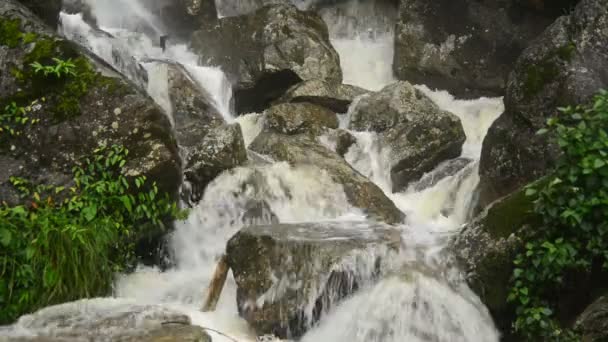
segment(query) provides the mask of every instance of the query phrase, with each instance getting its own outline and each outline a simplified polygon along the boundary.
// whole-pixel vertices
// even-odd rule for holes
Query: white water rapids
[[[460,117],[467,137],[462,156],[473,161],[456,174],[445,178],[428,188],[417,192],[415,184],[403,193],[391,193],[389,151],[379,144],[373,132],[352,132],[358,140],[345,157],[352,166],[379,186],[409,218],[400,227],[404,243],[394,274],[361,289],[322,317],[321,322],[303,337],[303,341],[339,342],[498,341],[499,336],[486,309],[460,278],[458,271],[447,266],[444,248],[448,237],[466,223],[478,180],[477,167],[482,141],[491,123],[503,110],[502,99],[457,100],[445,92],[436,92],[420,86],[438,105]],[[266,201],[280,222],[355,221],[365,224],[363,212],[349,204],[342,188],[314,166],[293,168],[285,163],[241,167],[222,174],[208,186],[203,198],[185,222],[178,222],[169,243],[177,265],[163,272],[155,268],[141,267],[134,273],[117,276],[113,297],[87,300],[46,308],[32,315],[22,317],[9,331],[13,334],[29,335],[70,328],[47,323],[60,316],[70,316],[74,322],[110,317],[117,312],[129,312],[145,306],[146,310],[176,310],[190,316],[193,323],[221,331],[239,341],[256,341],[256,336],[237,314],[234,279],[229,278],[216,311],[212,313],[199,313],[205,288],[213,272],[217,256],[222,254],[228,239],[248,222],[244,216],[251,199]],[[228,122],[240,122],[247,144],[260,132],[263,119],[260,113],[234,118],[230,108],[231,88],[220,69],[197,65],[198,58],[183,45],[169,44],[164,52],[154,43],[157,38],[134,32],[139,21],[160,32],[155,17],[137,0],[92,1],[100,28],[113,36],[106,35],[89,27],[79,15],[62,14],[63,34],[87,47],[136,82],[143,83],[152,97],[171,116],[171,105],[168,95],[166,69],[149,59],[171,60],[183,64],[193,78],[212,95],[217,107]],[[351,1],[320,11],[329,26],[333,44],[340,55],[345,81],[371,90],[378,90],[392,82],[393,22],[384,20],[382,14],[368,9],[363,1]],[[143,61],[148,75],[147,84],[142,76],[138,61]],[[214,342],[231,341],[224,336],[210,332]],[[349,115],[341,115],[342,126],[346,127]]]

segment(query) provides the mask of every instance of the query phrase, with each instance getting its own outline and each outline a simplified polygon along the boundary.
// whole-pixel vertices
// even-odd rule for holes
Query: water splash
[[[359,293],[343,303],[317,328],[306,335],[301,342],[326,341],[374,342],[429,342],[478,342],[498,341],[499,337],[497,333],[492,327],[492,323],[487,312],[480,302],[472,302],[467,298],[475,298],[465,289],[452,288],[443,281],[430,275],[410,270],[405,275],[389,277],[376,285]]]

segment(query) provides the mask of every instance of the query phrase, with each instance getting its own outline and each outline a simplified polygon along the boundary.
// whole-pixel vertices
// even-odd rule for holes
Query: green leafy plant
[[[58,78],[69,76],[76,76],[76,65],[69,59],[65,61],[58,58],[52,58],[56,65],[50,65],[46,66],[36,62],[30,64],[36,74],[41,73],[48,77],[48,76],[52,75]]]
[[[35,186],[23,179],[13,178],[11,182],[27,200],[27,205],[10,206],[6,204],[0,205],[0,308],[0,322],[8,323],[20,315],[50,304],[105,294],[109,291],[114,273],[122,271],[133,261],[133,246],[137,236],[147,229],[159,229],[164,227],[163,222],[176,218],[184,218],[184,214],[166,194],[161,194],[156,184],[150,182],[143,176],[132,178],[127,177],[125,167],[129,152],[123,146],[114,146],[95,149],[94,154],[73,169],[73,186],[67,189],[45,185]]]
[[[548,128],[540,130],[539,134],[553,133],[562,152],[555,171],[542,186],[537,185],[528,188],[525,194],[535,197],[535,211],[542,219],[542,227],[536,227],[527,234],[525,248],[514,260],[515,267],[512,278],[512,287],[508,300],[515,304],[517,317],[513,329],[529,341],[578,341],[575,332],[560,327],[555,316],[555,306],[559,290],[563,288],[568,274],[589,273],[593,265],[599,265],[608,270],[608,92],[602,90],[590,106],[560,108],[561,115],[548,120]]]
[[[38,99],[29,105],[24,107],[20,106],[13,102],[5,106],[4,110],[0,114],[0,137],[5,136],[16,136],[21,135],[21,128],[28,124],[36,124],[40,120],[31,118],[29,114],[39,103]]]

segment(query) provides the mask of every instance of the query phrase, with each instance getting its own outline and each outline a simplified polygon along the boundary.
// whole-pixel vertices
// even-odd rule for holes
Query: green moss
[[[525,188],[520,190],[504,198],[489,208],[483,223],[484,228],[492,237],[496,238],[507,237],[516,232],[523,226],[538,223],[539,218],[533,213],[534,204],[532,199],[525,195]]]
[[[527,67],[526,72],[526,76],[524,86],[526,98],[529,98],[539,93],[544,87],[548,83],[554,80],[558,76],[559,72],[557,65],[550,61],[543,61],[538,64],[532,64]]]
[[[556,79],[560,72],[560,67],[563,67],[564,62],[569,63],[576,53],[576,45],[571,42],[554,50],[539,62],[535,64],[531,64],[526,67],[525,79],[524,84],[525,98],[529,99],[531,97],[536,95],[549,83]]]
[[[21,21],[18,19],[4,19],[0,18],[0,45],[4,45],[9,47],[14,48],[20,45],[23,34],[20,27]]]
[[[556,53],[557,57],[561,59],[563,61],[570,62],[574,56],[577,50],[576,49],[576,45],[571,42],[557,49],[555,53]]]
[[[24,59],[24,64],[28,66],[32,63],[37,62],[44,64],[50,61],[54,57],[58,57],[58,41],[53,38],[40,38],[35,41],[35,45],[31,52],[26,55]]]

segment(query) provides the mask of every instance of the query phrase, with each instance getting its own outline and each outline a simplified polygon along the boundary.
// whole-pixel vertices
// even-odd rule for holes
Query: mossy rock
[[[535,132],[545,127],[548,119],[558,115],[558,108],[589,103],[597,92],[608,87],[608,23],[608,2],[600,0],[583,0],[577,5],[570,15],[560,17],[526,48],[516,62],[515,67],[510,75],[505,98],[505,112],[493,123],[484,139],[480,163],[480,203],[482,207],[551,172],[560,154],[555,137],[551,134],[539,136]]]
[[[27,122],[19,124],[11,122],[10,126],[15,134],[0,133],[0,163],[8,166],[0,180],[0,199],[11,205],[21,204],[26,200],[19,197],[9,181],[10,177],[24,178],[35,185],[40,184],[70,187],[72,180],[72,168],[94,153],[100,145],[122,145],[128,149],[129,153],[125,167],[128,177],[147,176],[150,182],[156,182],[161,190],[176,199],[181,181],[181,163],[171,125],[164,112],[147,95],[110,66],[83,48],[58,36],[26,8],[14,0],[4,0],[0,5],[0,90],[0,109],[4,112],[7,105],[26,109]],[[55,59],[72,62],[74,75],[46,75],[36,72],[32,62],[51,67],[57,63]]]
[[[507,297],[510,290],[510,280],[513,270],[513,260],[518,252],[523,246],[522,235],[523,229],[532,229],[538,225],[539,219],[533,212],[533,203],[531,198],[525,195],[525,189],[521,189],[513,194],[495,202],[462,230],[451,242],[450,246],[454,253],[457,262],[465,273],[465,277],[470,287],[481,299],[490,311],[501,331],[509,334],[514,313],[513,307],[507,303]]]

